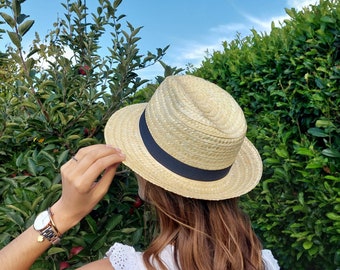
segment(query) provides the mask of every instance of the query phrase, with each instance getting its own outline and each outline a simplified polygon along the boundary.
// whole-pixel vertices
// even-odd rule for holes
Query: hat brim
[[[144,145],[139,130],[139,123],[140,117],[146,107],[147,103],[141,103],[128,106],[121,109],[114,113],[107,122],[104,132],[106,143],[121,149],[126,156],[124,164],[148,181],[167,190],[185,197],[208,200],[221,200],[240,196],[252,190],[258,183],[262,175],[262,160],[257,150],[251,142],[246,138],[243,143],[235,161],[227,175],[221,179],[214,181],[207,182],[194,180],[177,175],[160,164],[153,158]]]

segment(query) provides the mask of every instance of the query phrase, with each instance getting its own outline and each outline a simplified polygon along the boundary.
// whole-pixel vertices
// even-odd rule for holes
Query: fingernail
[[[114,148],[117,152],[121,153],[121,149],[116,147]]]

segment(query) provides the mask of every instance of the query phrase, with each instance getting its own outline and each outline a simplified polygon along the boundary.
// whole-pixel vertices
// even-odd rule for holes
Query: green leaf
[[[57,113],[59,117],[59,118],[61,121],[62,125],[66,125],[67,123],[67,121],[64,115],[61,111],[57,111]]]
[[[340,215],[332,212],[329,212],[325,215],[330,219],[336,221],[340,221]]]
[[[78,144],[82,147],[83,146],[89,145],[97,143],[97,140],[93,138],[86,138],[81,140],[80,140]]]
[[[314,161],[309,162],[306,167],[306,169],[313,169],[322,168],[324,164],[323,163],[323,162],[316,160],[312,160]]]
[[[56,247],[53,247],[49,248],[48,252],[47,252],[49,256],[61,253],[67,253],[67,252],[64,248]]]
[[[322,22],[331,23],[336,23],[336,19],[329,16],[325,16],[321,17],[320,21]]]
[[[17,18],[17,24],[21,24],[25,19],[29,17],[29,16],[24,14],[20,14]]]
[[[326,179],[334,181],[338,181],[336,182],[340,181],[340,177],[336,177],[331,175],[326,175],[325,178]]]
[[[34,200],[31,204],[31,210],[35,210],[37,207],[37,206],[41,201],[44,197],[45,196],[41,195],[36,198]]]
[[[296,151],[296,153],[302,155],[312,157],[315,155],[313,151],[311,149],[305,148],[297,148]]]
[[[59,155],[57,160],[58,162],[59,167],[65,160],[66,161],[67,158],[69,153],[69,150],[66,150],[64,151]]]
[[[309,241],[305,241],[303,244],[303,248],[306,250],[310,249],[313,245],[313,242]]]
[[[128,234],[132,233],[136,231],[136,228],[124,228],[120,231],[123,233]]]
[[[76,140],[82,138],[78,135],[74,134],[75,135],[71,135],[67,137],[67,140]]]
[[[325,128],[332,127],[336,126],[331,122],[333,121],[328,120],[320,119],[316,121],[315,126],[318,128]]]
[[[33,49],[28,53],[27,58],[28,58],[35,54],[35,53],[40,51],[40,49],[39,48],[35,48]]]
[[[51,80],[47,80],[43,82],[39,85],[40,90],[41,89],[43,89],[45,87],[51,87],[55,88],[57,87],[55,82]]]
[[[34,176],[38,175],[37,174],[37,167],[35,163],[32,158],[28,158],[28,171]]]
[[[21,40],[19,36],[14,32],[7,31],[8,34],[12,42],[17,48],[21,48]]]
[[[26,61],[26,67],[28,71],[31,71],[34,65],[35,61],[33,58],[28,58]],[[33,77],[35,76],[30,76]]]
[[[115,0],[113,4],[114,9],[117,9],[120,4],[121,4],[122,0]]]
[[[21,105],[23,107],[27,107],[33,109],[37,109],[37,105],[32,102],[26,101],[22,102]]]
[[[276,151],[277,155],[283,158],[287,158],[289,157],[288,152],[287,150],[281,147],[279,148],[275,148],[275,153]]]
[[[311,256],[313,256],[319,252],[319,247],[315,245],[314,244],[312,248],[308,250],[308,254]]]
[[[24,153],[19,153],[21,154],[17,157],[16,161],[16,165],[18,168],[22,168],[21,167],[23,163],[24,157]]]
[[[137,229],[135,233],[133,235],[132,240],[132,244],[135,245],[139,243],[140,243],[141,239],[143,235],[143,228],[138,228],[140,229]]]
[[[93,246],[92,244],[92,249],[95,251],[99,250],[105,243],[107,239],[107,236],[104,234],[102,234],[96,241],[94,244]]]
[[[13,0],[12,3],[12,8],[14,15],[16,18],[20,16],[21,12],[21,8],[20,1],[18,0]]]
[[[55,158],[50,154],[47,152],[43,150],[39,152],[39,156],[43,156],[48,159],[51,163],[54,163],[55,162]]]
[[[15,26],[15,20],[9,15],[5,13],[1,12],[0,14],[6,22],[11,28],[14,28]]]
[[[298,196],[298,200],[301,205],[304,205],[304,193],[303,192],[299,192]]]
[[[116,215],[109,219],[109,220],[107,224],[105,229],[108,231],[110,231],[116,227],[123,219],[123,216],[121,215]]]
[[[97,225],[95,220],[89,215],[88,214],[85,218],[86,221],[89,226],[90,230],[91,228],[92,233],[96,234],[98,229],[97,230]]]
[[[18,29],[20,35],[23,36],[28,32],[33,25],[34,24],[34,20],[28,20],[26,21],[19,26]]]
[[[13,205],[7,205],[5,206],[16,211],[24,215],[26,219],[27,218],[29,217],[29,213],[24,212],[23,210]]]
[[[322,130],[318,128],[309,128],[307,132],[312,135],[316,137],[328,137],[329,135]]]
[[[281,163],[280,160],[273,158],[266,158],[264,161],[265,163],[270,164],[280,164]]]
[[[7,212],[7,215],[8,219],[12,221],[16,224],[20,226],[22,226],[24,224],[24,220],[23,219],[18,213],[12,212]]]
[[[340,152],[332,149],[324,149],[323,151],[322,149],[322,154],[329,157],[340,158]]]

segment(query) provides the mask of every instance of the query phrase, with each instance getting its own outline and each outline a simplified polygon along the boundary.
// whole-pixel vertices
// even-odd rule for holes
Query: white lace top
[[[115,270],[147,270],[143,262],[142,253],[136,251],[133,247],[119,243],[115,243],[109,250],[106,254]],[[160,256],[162,260],[166,265],[168,269],[173,270],[179,270],[176,266],[173,257],[174,247],[169,245],[162,251]],[[273,256],[271,250],[262,250],[262,256],[265,266],[265,270],[279,270],[280,268],[277,261]]]

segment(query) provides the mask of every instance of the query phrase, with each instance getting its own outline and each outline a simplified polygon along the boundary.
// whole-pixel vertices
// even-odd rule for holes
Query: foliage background
[[[108,118],[115,110],[132,102],[145,100],[148,88],[154,90],[154,86],[138,76],[137,72],[161,60],[167,48],[158,48],[144,55],[139,52],[138,46],[140,27],[134,27],[127,20],[125,15],[117,12],[121,1],[99,0],[96,13],[86,15],[86,8],[81,1],[67,1],[63,4],[66,16],[54,24],[54,29],[45,37],[36,36],[28,51],[24,51],[23,44],[25,34],[29,31],[34,22],[21,9],[21,1],[1,1],[2,35],[9,35],[12,45],[1,55],[0,106],[0,241],[2,247],[33,223],[36,214],[45,209],[56,201],[61,191],[59,168],[66,161],[81,147],[97,143],[103,143],[103,128]],[[118,241],[134,245],[138,248],[142,248],[150,241],[144,222],[148,221],[148,211],[143,212],[137,194],[137,185],[134,178],[126,168],[121,167],[109,192],[93,212],[72,230],[65,235],[60,246],[52,247],[36,263],[31,269],[58,269],[61,262],[74,268],[94,259],[102,258],[112,243]],[[101,38],[104,32],[111,32],[111,45],[108,49],[109,55],[99,55]],[[164,76],[179,73],[180,69],[172,68],[161,62],[164,67]],[[74,254],[74,247],[85,248],[78,254]],[[134,97],[137,89],[142,86],[146,89]],[[73,56],[67,57],[65,53],[71,51]],[[158,76],[156,82],[162,81],[163,76]]]
[[[260,151],[264,161],[264,174],[261,184],[247,196],[242,197],[243,206],[252,218],[255,230],[261,238],[265,247],[271,249],[284,269],[340,269],[340,201],[339,197],[340,137],[339,81],[340,37],[340,1],[324,1],[300,12],[286,10],[291,18],[278,27],[273,24],[270,34],[256,32],[244,38],[239,37],[229,43],[224,43],[224,50],[208,55],[200,67],[187,72],[213,81],[232,94],[244,109],[248,123],[248,136]],[[60,166],[82,146],[103,142],[103,126],[112,112],[127,104],[146,101],[165,76],[179,73],[184,70],[171,67],[161,60],[167,48],[157,48],[154,53],[140,54],[138,44],[141,27],[131,26],[125,15],[118,12],[121,1],[98,0],[97,12],[86,17],[85,8],[81,1],[64,2],[65,17],[56,22],[52,31],[45,38],[38,35],[27,53],[22,47],[23,38],[34,22],[21,9],[21,0],[0,2],[0,34],[9,35],[12,45],[0,57],[0,241],[1,247],[33,223],[36,214],[45,209],[60,196]],[[49,249],[31,269],[59,269],[61,261],[73,269],[91,260],[101,258],[112,243],[118,241],[133,245],[142,250],[152,238],[152,216],[149,210],[141,206],[136,194],[137,184],[127,168],[121,167],[109,192],[95,210],[64,237],[61,245]],[[138,77],[138,71],[159,61],[164,68],[164,74],[151,83]],[[105,31],[111,33],[111,45],[108,56],[99,55],[101,37]],[[73,247],[84,247],[79,254],[73,252]],[[70,50],[74,53],[69,59],[64,53]]]
[[[255,229],[266,247],[272,250],[284,269],[340,269],[340,103],[340,1],[320,1],[319,5],[307,8],[300,12],[293,10],[286,10],[290,18],[280,27],[272,25],[271,34],[264,34],[253,31],[253,35],[243,38],[238,38],[229,43],[224,43],[224,51],[215,52],[204,60],[201,67],[192,72],[197,75],[216,83],[233,95],[244,110],[248,124],[248,136],[256,145],[264,161],[264,173],[261,184],[247,196],[243,198],[245,208],[252,218]]]

